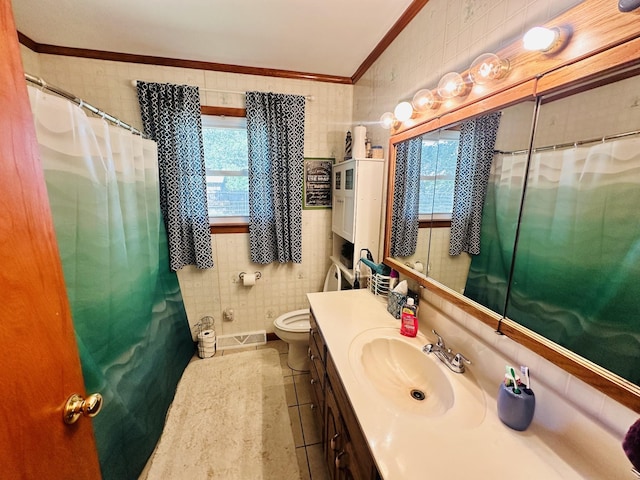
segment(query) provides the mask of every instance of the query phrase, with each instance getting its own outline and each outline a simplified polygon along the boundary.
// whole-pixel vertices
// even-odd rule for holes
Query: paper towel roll
[[[242,278],[243,284],[245,286],[254,286],[256,283],[256,275],[253,273],[245,273]]]
[[[352,152],[353,158],[366,158],[366,148],[365,144],[366,138],[366,127],[362,126],[356,126],[354,130]]]

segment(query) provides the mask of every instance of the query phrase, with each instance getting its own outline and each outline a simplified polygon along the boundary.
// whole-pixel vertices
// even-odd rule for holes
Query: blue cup
[[[499,388],[497,403],[498,416],[503,423],[514,430],[523,431],[527,429],[531,423],[535,412],[535,395],[531,389],[523,388],[519,388],[519,393],[515,393],[513,387],[508,387],[502,383]]]

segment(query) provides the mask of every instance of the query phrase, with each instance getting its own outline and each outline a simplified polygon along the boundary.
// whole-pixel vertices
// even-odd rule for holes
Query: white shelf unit
[[[339,266],[346,281],[353,286],[354,278],[354,268],[359,258],[360,249],[366,248],[370,250],[376,261],[381,261],[377,257],[379,253],[380,232],[382,219],[383,178],[384,160],[380,159],[362,158],[364,159],[353,159],[334,165],[332,176],[332,220],[333,244],[331,260]],[[353,246],[353,253],[349,259],[345,260],[341,254],[344,243],[349,241]]]

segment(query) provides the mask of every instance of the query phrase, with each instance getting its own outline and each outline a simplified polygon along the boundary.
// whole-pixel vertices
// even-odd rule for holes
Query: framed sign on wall
[[[322,209],[331,207],[331,182],[332,166],[334,162],[334,158],[304,158],[303,204],[303,209]]]

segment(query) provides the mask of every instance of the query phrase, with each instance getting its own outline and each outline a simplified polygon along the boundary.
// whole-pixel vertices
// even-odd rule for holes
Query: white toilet
[[[309,371],[308,345],[310,324],[309,317],[310,313],[309,309],[302,309],[289,312],[282,315],[275,319],[274,324],[274,331],[279,338],[289,344],[288,351],[288,366],[292,369],[298,371]],[[333,291],[340,290],[341,284],[341,272],[336,264],[332,264],[326,276],[323,291]]]

